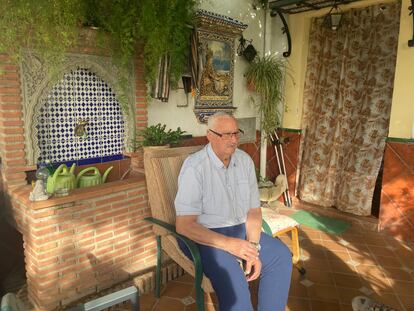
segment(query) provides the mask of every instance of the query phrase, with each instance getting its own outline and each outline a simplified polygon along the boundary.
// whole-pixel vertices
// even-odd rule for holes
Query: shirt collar
[[[222,168],[226,168],[222,161],[217,156],[212,148],[211,143],[208,143],[206,147],[207,153],[214,166],[219,169]],[[233,154],[230,159],[229,167],[232,166],[236,166],[236,160],[234,154]]]

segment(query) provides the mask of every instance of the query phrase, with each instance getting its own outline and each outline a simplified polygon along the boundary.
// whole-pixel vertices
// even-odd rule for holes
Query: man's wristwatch
[[[260,252],[261,248],[261,246],[259,242],[248,241],[252,244],[252,245],[256,247],[257,251]]]

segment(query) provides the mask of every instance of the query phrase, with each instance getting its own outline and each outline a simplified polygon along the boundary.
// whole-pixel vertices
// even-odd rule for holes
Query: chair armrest
[[[147,217],[144,219],[165,229],[169,232],[175,237],[181,240],[188,248],[192,256],[195,267],[195,275],[200,277],[201,279],[202,272],[202,268],[201,259],[198,247],[196,246],[195,242],[184,236],[176,232],[176,230],[175,226],[155,218],[151,217]]]

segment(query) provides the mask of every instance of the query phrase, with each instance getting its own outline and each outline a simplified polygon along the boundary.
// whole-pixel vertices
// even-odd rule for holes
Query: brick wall
[[[18,229],[23,235],[29,298],[37,310],[49,310],[110,286],[125,279],[142,272],[154,265],[155,251],[154,239],[150,226],[142,219],[150,214],[147,202],[147,192],[144,180],[133,182],[129,181],[117,191],[115,186],[110,186],[111,190],[98,192],[95,197],[91,196],[78,201],[41,208],[34,208],[27,199],[30,189],[26,180],[26,172],[36,169],[26,165],[25,155],[24,134],[22,118],[23,114],[19,66],[13,63],[7,55],[0,54],[0,157],[2,162],[0,176],[4,191],[5,205],[12,206],[11,210]],[[136,129],[140,130],[147,127],[146,89],[143,77],[143,54],[139,48],[135,59],[136,79],[135,115]],[[142,152],[134,153],[131,166],[135,169],[143,169]],[[80,49],[71,52],[93,53],[97,50],[90,47]]]
[[[20,83],[20,75],[18,65],[12,63],[9,57],[0,53],[0,155],[2,162],[2,176],[3,186],[7,193],[7,189],[24,185],[26,184],[25,178],[26,174],[24,173],[26,164],[25,160],[24,141],[22,114],[22,101]]]
[[[28,208],[17,192],[13,194],[13,208],[19,229],[23,234],[29,298],[38,310],[51,310],[61,305],[67,304],[132,277],[154,265],[156,255],[155,241],[150,224],[142,219],[150,215],[150,210],[147,203],[147,193],[145,181],[141,180],[120,187],[119,182],[114,182],[110,190],[115,193],[96,195],[92,192],[89,198],[39,209]]]

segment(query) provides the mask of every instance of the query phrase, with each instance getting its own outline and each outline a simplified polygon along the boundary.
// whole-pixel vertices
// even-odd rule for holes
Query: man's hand
[[[260,276],[261,268],[262,268],[262,264],[259,258],[255,259],[257,260],[251,261],[246,261],[245,266],[245,270],[246,278],[248,282],[252,281],[256,279]]]
[[[176,216],[176,228],[177,232],[189,238],[198,243],[218,248],[228,252],[237,257],[244,260],[248,260],[252,261],[258,258],[259,255],[256,247],[246,240],[237,238],[229,237],[213,231],[203,226],[196,222],[197,216]]]
[[[249,242],[245,240],[236,238],[230,238],[226,246],[225,250],[237,257],[247,261],[253,261],[257,260],[259,255],[256,247]]]

